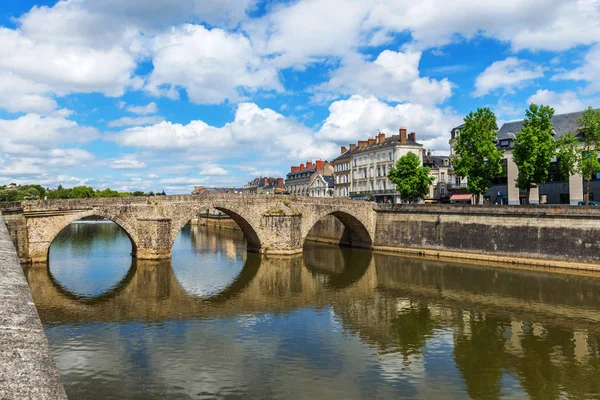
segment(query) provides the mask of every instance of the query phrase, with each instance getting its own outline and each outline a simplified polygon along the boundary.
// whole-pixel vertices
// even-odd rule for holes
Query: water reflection
[[[64,285],[50,258],[50,269],[37,266],[26,269],[27,278],[70,398],[203,398],[226,397],[289,398],[474,398],[527,397],[544,399],[600,397],[600,289],[600,279],[592,274],[572,275],[535,271],[524,271],[400,257],[320,245],[308,245],[301,257],[266,258],[246,253],[243,238],[233,231],[194,227],[185,230],[176,243],[172,262],[133,261],[111,288],[93,296],[83,296],[76,280]],[[87,258],[105,257],[89,246]]]

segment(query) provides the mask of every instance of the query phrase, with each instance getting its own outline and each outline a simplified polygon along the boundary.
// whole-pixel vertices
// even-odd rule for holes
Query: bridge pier
[[[144,218],[142,219],[137,219],[137,242],[132,239],[132,254],[134,258],[145,260],[154,260],[167,259],[171,257],[171,249],[172,245],[171,238],[171,218]]]
[[[267,255],[288,255],[301,253],[303,248],[303,243],[301,233],[301,220],[302,216],[297,214],[286,215],[280,214],[266,214],[262,216],[259,233],[261,241],[260,253]]]

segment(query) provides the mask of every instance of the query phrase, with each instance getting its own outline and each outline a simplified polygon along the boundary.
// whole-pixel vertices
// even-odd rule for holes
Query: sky
[[[331,160],[339,154],[341,146],[376,135],[379,131],[392,135],[402,126],[416,133],[418,141],[435,154],[448,154],[450,132],[470,111],[490,106],[500,122],[522,118],[529,102],[553,106],[558,114],[600,106],[600,0],[420,0],[300,0],[296,1],[224,0],[1,0],[0,5],[0,183],[39,183],[48,187],[85,185],[129,191],[166,190],[167,194],[188,193],[196,186],[239,187],[256,176],[285,176],[291,166],[317,159]]]

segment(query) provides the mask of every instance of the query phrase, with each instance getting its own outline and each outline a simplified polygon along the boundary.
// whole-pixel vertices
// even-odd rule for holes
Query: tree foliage
[[[591,180],[596,174],[600,173],[600,163],[598,159],[598,154],[600,151],[600,110],[595,110],[589,107],[583,114],[578,123],[583,139],[582,144],[572,132],[559,139],[558,144],[557,156],[562,171],[568,172],[569,175],[580,174],[586,183],[586,189],[585,204],[587,205],[589,201]]]
[[[514,161],[518,169],[518,173],[516,183],[517,187],[527,191],[527,202],[529,202],[530,190],[547,181],[549,166],[556,152],[556,142],[553,136],[554,129],[551,119],[554,114],[554,109],[548,106],[530,104],[525,117],[522,130],[516,134],[514,144],[513,155]]]
[[[65,188],[59,184],[56,190],[47,191],[42,186],[35,184],[29,185],[22,185],[15,188],[9,188],[6,186],[0,186],[0,201],[16,201],[42,199],[46,197],[49,199],[64,199],[87,198],[121,197],[136,196],[143,196],[145,192],[137,191],[132,193],[126,192],[120,192],[108,188],[101,190],[95,190],[89,186],[78,186],[71,188]]]
[[[465,124],[456,138],[455,152],[459,157],[452,159],[452,165],[457,175],[468,179],[467,188],[470,193],[476,194],[479,201],[479,196],[487,191],[492,186],[492,180],[502,173],[501,163],[503,151],[499,150],[494,142],[496,135],[497,126],[495,114],[488,108],[478,108],[476,112],[470,112],[464,119]]]
[[[395,166],[391,168],[388,174],[389,179],[396,185],[396,189],[400,194],[402,198],[414,202],[421,198],[425,198],[429,191],[429,187],[434,179],[429,173],[429,168],[422,166],[421,159],[415,154],[411,152],[398,159]]]

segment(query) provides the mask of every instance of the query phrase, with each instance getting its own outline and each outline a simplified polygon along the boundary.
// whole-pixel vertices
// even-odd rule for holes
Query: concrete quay
[[[0,399],[33,399],[38,400],[53,399],[67,399],[66,394],[60,380],[60,374],[51,356],[49,345],[36,309],[31,296],[28,285],[18,260],[17,254],[8,232],[3,218],[0,213]]]

